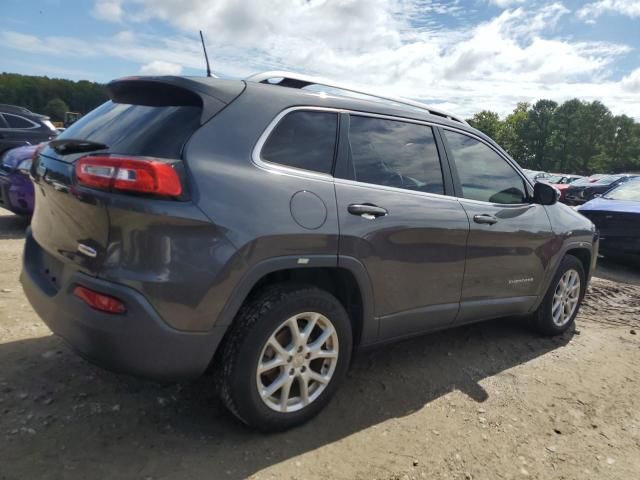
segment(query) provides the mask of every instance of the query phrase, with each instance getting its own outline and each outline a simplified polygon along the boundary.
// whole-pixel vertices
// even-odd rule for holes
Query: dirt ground
[[[330,406],[311,423],[289,432],[275,435],[256,434],[237,423],[216,399],[208,377],[191,383],[163,385],[111,374],[89,364],[74,354],[40,322],[24,298],[18,279],[25,223],[5,212],[0,213],[0,479],[76,478],[81,479],[242,479],[491,479],[527,478],[548,479],[640,479],[640,336],[632,333],[640,329],[640,268],[601,261],[601,271],[609,280],[595,278],[577,322],[576,331],[560,338],[544,340],[512,320],[495,321],[434,334],[357,356],[347,380]]]

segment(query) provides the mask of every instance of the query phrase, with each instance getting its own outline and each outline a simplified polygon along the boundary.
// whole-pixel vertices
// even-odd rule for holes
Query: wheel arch
[[[556,256],[553,265],[549,270],[538,299],[532,307],[530,311],[535,311],[543,301],[547,291],[560,266],[562,261],[567,255],[571,255],[575,257],[580,261],[584,268],[585,273],[585,277],[588,283],[595,268],[593,254],[594,256],[594,247],[591,243],[579,241],[581,242],[572,242],[565,245]],[[595,254],[597,256],[597,247]]]
[[[354,346],[364,345],[374,343],[378,334],[378,325],[373,313],[373,297],[371,283],[365,268],[357,259],[350,257],[338,257],[334,255],[312,255],[308,256],[289,256],[267,259],[253,266],[238,283],[216,322],[216,327],[228,328],[233,322],[242,305],[264,287],[274,283],[295,282],[315,286],[329,292],[339,300],[347,312],[352,323],[353,329]]]

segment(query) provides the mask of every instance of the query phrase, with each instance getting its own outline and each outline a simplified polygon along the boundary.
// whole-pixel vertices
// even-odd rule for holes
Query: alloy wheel
[[[318,398],[329,384],[336,368],[339,352],[338,336],[333,324],[326,316],[316,312],[305,312],[293,316],[284,321],[274,332],[266,342],[260,355],[256,373],[257,388],[261,399],[272,410],[285,413],[301,410]]]
[[[552,318],[555,325],[561,327],[569,322],[577,308],[579,302],[581,290],[581,282],[579,273],[573,269],[569,269],[563,274],[558,283],[555,290],[552,303]]]

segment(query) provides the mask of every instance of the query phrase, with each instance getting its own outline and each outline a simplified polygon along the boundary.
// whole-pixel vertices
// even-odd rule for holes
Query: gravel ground
[[[595,278],[573,333],[554,339],[539,338],[511,319],[458,328],[357,355],[348,378],[331,405],[312,422],[290,432],[273,435],[256,434],[239,425],[216,399],[208,376],[192,383],[164,385],[111,374],[91,365],[76,356],[40,322],[28,304],[17,281],[25,222],[3,212],[0,216],[0,479],[78,478],[187,479],[275,478],[280,479],[500,479],[504,478],[571,479],[636,479],[640,470],[640,334],[640,273],[608,261],[601,264],[607,279]]]

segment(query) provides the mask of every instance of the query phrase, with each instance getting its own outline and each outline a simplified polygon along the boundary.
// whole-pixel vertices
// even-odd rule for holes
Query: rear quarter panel
[[[202,302],[214,307],[209,310],[211,322],[215,322],[238,282],[262,261],[278,257],[297,258],[317,255],[334,256],[337,266],[338,226],[335,194],[333,181],[330,177],[320,178],[303,174],[287,173],[255,164],[252,159],[253,150],[260,136],[276,115],[289,105],[278,101],[278,96],[256,96],[249,87],[241,96],[194,134],[187,147],[185,156],[191,179],[194,201],[219,232],[222,240],[236,251],[232,257],[221,257],[219,267],[211,273],[218,288],[211,288]],[[311,192],[321,200],[326,211],[325,221],[315,228],[305,228],[294,220],[291,213],[292,196],[299,192]],[[223,263],[229,261],[228,265],[222,270]]]

